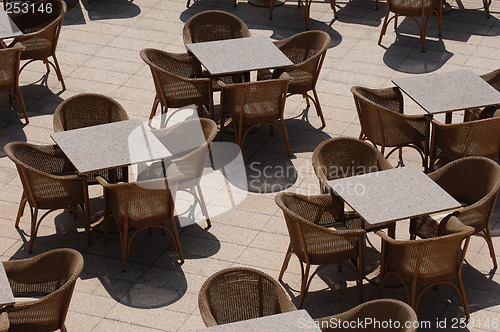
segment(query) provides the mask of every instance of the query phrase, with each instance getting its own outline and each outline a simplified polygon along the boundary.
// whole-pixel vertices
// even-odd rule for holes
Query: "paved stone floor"
[[[249,137],[243,153],[247,167],[254,165],[253,172],[286,170],[264,183],[259,178],[251,192],[227,209],[212,216],[213,226],[206,231],[204,222],[182,228],[181,240],[186,259],[180,266],[170,238],[157,232],[142,234],[133,242],[127,272],[121,272],[119,240],[115,235],[104,245],[101,233],[93,232],[93,244],[88,246],[80,223],[65,212],[53,213],[42,223],[34,249],[34,254],[58,247],[76,247],[85,257],[85,268],[76,286],[66,325],[70,331],[120,331],[195,330],[203,327],[197,304],[197,294],[203,281],[214,272],[230,266],[253,266],[277,278],[288,243],[288,237],[282,213],[273,201],[276,192],[283,189],[306,193],[318,193],[318,188],[310,160],[314,148],[323,140],[340,135],[357,136],[360,130],[350,88],[353,84],[378,88],[392,86],[391,79],[409,75],[467,69],[481,74],[500,67],[500,2],[495,0],[491,6],[492,17],[487,19],[480,0],[451,1],[452,12],[443,16],[443,34],[438,38],[436,17],[430,18],[426,53],[421,52],[417,26],[409,19],[400,19],[399,34],[389,28],[380,47],[377,42],[386,8],[385,2],[376,11],[374,0],[337,1],[338,19],[334,19],[329,2],[313,1],[311,12],[311,28],[327,31],[332,38],[318,84],[318,91],[327,125],[323,130],[314,109],[308,117],[301,116],[306,104],[299,96],[287,100],[285,114],[293,157],[287,157],[278,134],[270,137],[265,130]],[[181,33],[184,22],[195,13],[209,9],[220,9],[234,13],[243,19],[253,34],[281,39],[305,30],[302,11],[293,0],[275,9],[273,20],[268,20],[268,9],[252,6],[241,0],[234,9],[232,1],[198,0],[187,9],[184,0],[94,0],[91,4],[69,0],[57,53],[68,90],[63,91],[54,73],[46,75],[43,63],[30,64],[21,74],[22,91],[30,118],[30,125],[25,125],[16,107],[9,109],[6,95],[0,96],[0,146],[12,141],[51,143],[52,115],[60,101],[78,93],[95,92],[111,96],[121,103],[132,118],[147,120],[155,91],[149,70],[139,57],[140,49],[150,47],[175,52],[184,52]],[[485,242],[476,236],[471,241],[463,273],[472,320],[469,330],[495,330],[500,316],[500,274],[490,270],[492,265]],[[25,212],[18,230],[13,226],[22,189],[14,164],[1,151],[0,156],[0,256],[4,260],[28,257],[29,211]],[[333,268],[324,270],[314,280],[304,306],[314,318],[341,312],[358,304],[352,275]],[[463,317],[463,311],[451,287],[444,286],[426,293],[417,311],[421,320],[451,320]],[[298,302],[300,271],[297,261],[292,261],[283,279],[284,285],[294,301]],[[495,247],[500,251],[500,208],[498,203],[491,224]],[[369,234],[367,261],[376,261],[380,241],[376,235]],[[91,188],[93,211],[99,210],[101,188]],[[403,288],[389,288],[383,295],[404,299]],[[376,298],[376,288],[365,281],[365,300]],[[416,114],[422,110],[405,98],[406,112]],[[418,159],[411,152],[406,154],[407,164],[418,166]],[[407,223],[402,222],[398,229],[398,238],[407,236]],[[216,204],[217,195],[213,192],[212,203]]]

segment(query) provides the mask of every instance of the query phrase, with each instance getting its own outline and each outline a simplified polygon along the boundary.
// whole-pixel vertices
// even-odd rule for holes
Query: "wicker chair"
[[[237,16],[228,12],[216,10],[207,10],[194,15],[187,20],[183,28],[183,40],[187,51],[187,44],[241,38],[251,37],[250,31],[244,22]],[[212,86],[214,90],[220,89],[216,81],[221,80],[228,84],[244,81],[250,81],[250,72],[240,74],[228,75],[217,77],[211,77],[212,81]],[[204,72],[203,76],[209,76],[209,72]]]
[[[471,156],[484,156],[493,159],[499,158],[500,144],[500,117],[494,117],[485,119],[460,123],[448,124],[444,124],[432,119],[432,129],[430,155],[430,170],[436,167],[440,167],[448,162],[464,157]]]
[[[26,123],[29,123],[28,115],[25,106],[21,91],[19,85],[19,69],[21,53],[25,48],[21,43],[16,43],[13,47],[7,48],[3,48],[0,44],[0,91],[9,94],[10,102],[12,102],[12,97],[16,98],[19,104],[20,109],[24,116]]]
[[[353,94],[361,127],[360,139],[367,139],[376,145],[381,146],[381,151],[384,155],[386,146],[394,148],[385,155],[387,159],[394,151],[399,150],[399,165],[403,166],[402,147],[410,147],[418,151],[422,159],[422,164],[425,170],[427,170],[428,154],[429,128],[429,123],[424,115],[405,115],[403,109],[403,97],[399,88],[373,89],[358,86],[354,86],[350,89]]]
[[[172,154],[173,156],[168,160],[169,164],[166,170],[167,180],[170,174],[175,173],[178,185],[176,190],[182,190],[189,191],[199,203],[203,214],[210,228],[211,222],[201,188],[200,183],[208,158],[211,144],[217,134],[218,130],[217,124],[213,121],[209,119],[201,118],[186,121],[165,129],[159,129],[152,131],[155,135]],[[149,174],[150,178],[160,178],[164,176],[163,166],[161,162],[155,162],[149,168]],[[182,174],[180,178],[178,172]]]
[[[51,212],[60,209],[68,209],[83,218],[89,244],[91,243],[91,238],[89,222],[89,203],[87,178],[78,174],[73,166],[60,149],[54,145],[37,145],[21,142],[10,142],[4,148],[6,155],[15,163],[19,173],[23,187],[23,192],[15,224],[17,228],[27,202],[30,206],[31,212],[31,229],[29,247],[28,251],[31,253],[41,221]],[[44,209],[49,210],[38,220],[38,209]],[[83,213],[79,212],[76,208],[77,204],[82,208]]]
[[[11,18],[23,33],[23,35],[15,37],[15,41],[20,41],[26,48],[21,55],[21,60],[30,60],[21,67],[20,71],[22,71],[26,65],[34,61],[39,60],[43,61],[46,65],[48,73],[50,70],[49,64],[55,69],[58,79],[61,83],[64,90],[66,89],[62,74],[55,53],[64,16],[67,10],[66,3],[62,0],[44,0],[37,2],[37,6],[46,6],[51,3],[52,9],[51,13],[46,12],[41,16],[39,12],[30,10],[26,13],[12,15]],[[53,63],[47,59],[52,56],[54,62]]]
[[[235,134],[236,143],[243,149],[244,141],[249,131],[257,125],[267,124],[278,129],[281,135],[289,157],[291,154],[286,127],[283,116],[288,86],[291,77],[284,72],[278,79],[234,84],[226,84],[221,81],[218,82],[221,87],[221,139],[224,128],[225,120],[228,116],[232,118]],[[273,123],[277,120],[281,121],[281,129]]]
[[[316,321],[323,332],[332,332],[340,330],[357,330],[346,325],[352,326],[350,322],[365,322],[366,319],[372,319],[373,321],[384,322],[392,321],[394,326],[395,322],[399,322],[400,328],[389,329],[392,331],[409,332],[417,332],[418,318],[414,310],[407,304],[401,301],[392,299],[375,299],[361,304],[345,312],[335,315],[318,319]],[[387,328],[375,327],[375,325],[368,325],[368,329],[373,332],[383,331],[387,331]],[[332,326],[333,321],[337,326]]]
[[[436,237],[418,240],[394,240],[381,231],[376,232],[382,239],[381,264],[381,281],[379,285],[379,298],[382,294],[384,283],[389,275],[396,275],[404,284],[409,304],[416,312],[422,295],[430,288],[442,283],[450,285],[458,292],[467,320],[470,317],[461,276],[461,271],[471,234],[475,232],[473,228],[465,225],[454,216],[451,215],[441,221],[438,232]],[[458,281],[458,287],[449,281],[456,277]],[[424,289],[417,294],[417,286],[423,286]],[[465,238],[465,243],[461,252],[461,245]],[[407,284],[412,284],[409,291]]]
[[[474,228],[474,234],[483,237],[487,243],[495,269],[497,265],[489,224],[500,189],[500,166],[495,162],[487,158],[481,157],[469,157],[459,159],[446,165],[440,169],[428,175],[433,180],[458,201],[464,205],[455,213],[458,219],[466,225]],[[423,238],[431,237],[437,235],[438,225],[437,221],[427,215],[417,219],[412,219],[410,229],[410,233],[413,239],[417,235]]]
[[[152,119],[156,113],[159,102],[162,108],[162,113],[167,112],[169,107],[177,108],[195,104],[201,114],[204,105],[208,107],[210,117],[213,118],[213,103],[212,84],[210,79],[201,77],[202,72],[200,63],[195,57],[185,53],[170,53],[159,50],[147,48],[140,52],[141,57],[150,67],[156,91],[156,95],[149,119]]]
[[[76,95],[69,98],[62,102],[56,109],[53,116],[53,124],[54,132],[58,132],[76,129],[119,121],[128,120],[129,118],[126,112],[120,104],[112,98],[98,94],[85,93]],[[86,173],[89,184],[97,184],[96,176],[101,176],[112,182],[123,181],[128,181],[128,167],[122,167],[111,170],[105,170]]]
[[[418,1],[410,0],[387,0],[387,10],[380,35],[378,42],[379,46],[381,44],[382,38],[385,34],[388,26],[391,20],[394,19],[395,29],[397,28],[397,20],[399,16],[405,16],[410,18],[416,23],[419,28],[422,47],[422,52],[425,52],[425,41],[427,25],[429,19],[432,14],[436,14],[438,21],[438,33],[441,37],[441,27],[442,5],[440,0],[422,0]],[[421,24],[417,21],[416,17],[421,17]],[[390,12],[395,14],[389,19]]]
[[[109,184],[103,177],[97,177],[97,179],[104,188],[104,242],[106,243],[108,226],[110,217],[115,220],[119,230],[121,243],[122,263],[122,271],[126,271],[126,261],[129,255],[131,243],[137,233],[146,228],[157,227],[166,230],[173,239],[175,247],[179,254],[180,261],[184,263],[184,258],[177,229],[176,222],[174,218],[174,201],[171,196],[169,185],[172,186],[172,182],[168,184],[165,179],[156,179],[131,183]],[[170,219],[172,230],[168,229],[164,223]],[[132,227],[132,234],[129,238],[129,231]]]
[[[281,281],[292,254],[296,255],[300,261],[302,274],[301,283],[301,293],[298,308],[302,307],[303,302],[307,295],[310,284],[313,278],[323,267],[334,264],[347,267],[355,276],[359,294],[359,301],[363,302],[363,255],[365,231],[360,229],[356,230],[350,230],[342,229],[338,230],[325,228],[341,221],[343,208],[342,202],[327,194],[312,196],[307,196],[285,192],[280,192],[275,199],[276,203],[283,211],[290,238],[290,243],[278,279]],[[318,266],[309,279],[310,265],[318,265]],[[346,260],[356,261],[356,265],[352,267],[342,262]]]
[[[65,248],[52,250],[30,258],[3,262],[8,279],[15,297],[41,297],[36,300],[20,301],[11,307],[7,307],[10,323],[10,332],[50,331],[66,331],[65,320],[75,284],[84,266],[83,256],[76,250]]]
[[[203,284],[199,292],[198,301],[199,308],[203,321],[207,327],[212,326],[219,325],[297,310],[280,284],[274,279],[268,275],[258,270],[244,267],[235,267],[222,270],[209,277]]]
[[[473,120],[484,119],[492,117],[500,117],[500,105],[492,105],[494,106],[489,106],[482,109],[474,108],[476,109],[466,110],[464,118],[464,122]],[[494,88],[500,92],[500,68],[499,68],[491,72],[479,76],[482,78]]]
[[[364,141],[355,138],[347,137],[336,137],[324,141],[317,146],[313,153],[312,160],[312,165],[316,175],[319,179],[320,189],[322,193],[329,193],[341,200],[330,188],[326,182],[341,178],[368,173],[385,170],[393,168],[389,162],[384,157],[375,147]],[[395,231],[395,222],[373,225],[366,222],[352,210],[344,210],[341,222],[349,229],[363,229],[367,231],[372,231],[389,227],[391,236]]]
[[[275,78],[279,77],[284,70],[292,77],[288,90],[288,95],[301,94],[306,100],[307,106],[310,106],[309,98],[313,102],[317,113],[321,120],[323,128],[326,125],[316,90],[316,85],[327,50],[331,42],[331,38],[326,32],[318,30],[313,30],[300,33],[273,43],[295,64],[287,68],[274,70],[271,77]],[[270,71],[259,71],[259,79],[266,79],[270,78]],[[312,97],[307,93],[312,90]]]

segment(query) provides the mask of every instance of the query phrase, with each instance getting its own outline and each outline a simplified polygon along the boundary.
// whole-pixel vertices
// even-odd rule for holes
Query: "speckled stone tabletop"
[[[3,264],[0,261],[0,307],[1,307],[14,304],[15,300],[4,268]]]
[[[460,203],[456,200],[420,170],[413,167],[402,167],[393,169],[366,174],[329,181],[328,185],[340,196],[364,219],[370,224],[374,224],[405,219],[421,215],[444,211],[461,207]]]
[[[294,311],[273,315],[227,324],[210,327],[199,331],[204,331],[231,332],[235,331],[244,332],[281,332],[304,331],[313,331],[320,332],[321,330],[316,326],[314,321],[307,312],[307,311],[303,309],[301,310]]]
[[[444,113],[453,111],[500,104],[500,92],[495,89],[476,74],[470,70],[463,70],[459,71],[446,72],[423,75],[414,75],[410,77],[400,78],[391,81],[426,111],[431,114]]]
[[[4,10],[2,5],[0,9],[0,39],[13,37],[18,36],[23,34],[16,25],[10,18]]]
[[[209,72],[213,75],[237,73],[245,72],[255,70],[276,68],[289,66],[293,64],[269,39],[263,36],[256,36],[258,37],[240,38],[200,43],[188,44],[187,47],[198,59]]]
[[[52,138],[55,142],[62,150],[80,173],[111,168],[149,161],[163,159],[172,155],[155,136],[147,125],[136,119],[94,126],[50,134]]]

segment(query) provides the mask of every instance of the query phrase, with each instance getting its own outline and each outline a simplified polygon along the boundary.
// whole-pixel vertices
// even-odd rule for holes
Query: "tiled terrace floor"
[[[380,47],[377,41],[386,7],[384,2],[378,12],[373,0],[338,1],[338,20],[334,20],[328,1],[314,1],[311,10],[311,29],[325,30],[332,36],[332,43],[325,60],[318,86],[319,95],[327,123],[323,130],[314,110],[307,121],[299,116],[306,105],[299,97],[288,99],[285,112],[293,157],[288,159],[278,134],[269,139],[267,133],[250,137],[245,148],[245,160],[250,169],[249,176],[266,166],[272,171],[285,170],[278,178],[271,178],[265,193],[250,193],[230,210],[212,217],[213,227],[206,231],[204,222],[182,229],[181,241],[186,257],[185,264],[179,265],[170,239],[155,232],[142,234],[133,244],[127,272],[121,272],[119,242],[116,236],[105,245],[99,232],[94,232],[92,245],[88,246],[80,224],[67,213],[54,213],[41,225],[34,254],[58,247],[74,247],[84,255],[85,267],[74,293],[67,322],[70,331],[121,331],[194,330],[204,327],[197,306],[197,295],[202,282],[211,274],[226,267],[243,265],[256,267],[277,278],[288,242],[288,236],[282,214],[273,200],[276,191],[283,187],[300,192],[318,193],[318,186],[310,162],[312,152],[318,143],[330,137],[342,135],[357,136],[360,130],[350,88],[353,84],[377,88],[393,86],[390,79],[412,74],[469,69],[481,74],[500,67],[500,3],[494,0],[491,6],[492,17],[487,20],[480,0],[452,1],[453,11],[443,16],[443,36],[438,40],[436,18],[431,18],[425,54],[421,52],[416,25],[409,19],[402,20],[399,36],[389,29]],[[280,39],[305,30],[302,12],[293,0],[275,9],[273,21],[268,21],[268,10],[240,2],[234,9],[231,1],[198,0],[186,10],[185,0],[145,0],[83,1],[70,0],[57,51],[67,88],[64,92],[52,71],[47,77],[42,63],[32,64],[21,75],[22,90],[30,118],[30,125],[23,125],[19,115],[2,105],[0,110],[0,146],[12,141],[51,143],[52,113],[61,101],[77,93],[94,92],[111,96],[121,103],[131,117],[146,120],[154,97],[154,89],[149,70],[139,57],[141,48],[151,47],[176,52],[184,52],[181,34],[184,22],[195,13],[209,9],[219,9],[233,12],[244,20],[254,34]],[[490,272],[492,265],[486,244],[479,238],[472,238],[463,273],[472,320],[476,327],[481,319],[483,329],[498,330],[490,323],[500,318],[500,273]],[[0,253],[3,260],[28,257],[25,231],[29,231],[29,212],[22,218],[20,233],[14,228],[14,221],[22,190],[15,166],[1,151],[0,156]],[[358,305],[354,282],[346,269],[342,274],[333,268],[322,271],[314,281],[304,306],[314,318],[337,313]],[[426,293],[418,311],[419,318],[433,321],[463,317],[458,298],[450,288],[441,287]],[[301,269],[293,260],[284,278],[285,286],[297,304]],[[497,255],[500,251],[500,207],[498,203],[491,224]],[[365,299],[375,299],[376,288],[366,282]],[[401,287],[385,291],[386,296],[404,298]],[[422,112],[406,98],[408,113]],[[380,247],[379,239],[371,234],[369,246]],[[408,230],[404,222],[398,229],[398,236],[404,237]],[[376,252],[370,251],[365,260],[376,261]],[[410,155],[407,164],[418,165],[418,160]],[[2,94],[0,104],[8,106],[8,98]],[[99,187],[92,189],[93,197],[99,196]],[[92,207],[97,211],[100,200],[96,198]],[[255,187],[265,188],[262,183],[255,182]],[[489,329],[483,322],[490,320]]]

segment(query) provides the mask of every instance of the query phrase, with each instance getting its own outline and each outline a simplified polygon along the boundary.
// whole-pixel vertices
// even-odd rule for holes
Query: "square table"
[[[446,113],[446,123],[451,123],[451,112],[459,110],[469,109],[483,107],[500,104],[500,92],[498,91],[476,74],[470,70],[459,70],[461,71],[443,72],[395,79],[391,81],[397,86],[429,114]]]
[[[78,171],[82,173],[93,171],[115,168],[148,161],[163,159],[171,156],[171,154],[151,131],[147,125],[136,119],[135,119],[65,131],[51,134],[52,138],[61,149]]]
[[[255,70],[285,67],[293,65],[292,61],[277,48],[267,37],[261,36],[255,37],[241,38],[198,43],[188,44],[187,48],[198,59],[211,75],[234,74],[247,72]]]
[[[385,223],[458,208],[462,205],[431,179],[421,171],[412,167],[401,167],[392,169],[328,181],[328,185],[367,222],[371,224]]]
[[[4,7],[0,8],[0,39],[12,38],[13,37],[18,36],[23,34],[21,31],[4,10],[3,8]]]
[[[267,331],[278,332],[309,331],[320,332],[321,330],[305,309],[288,312],[267,316],[232,323],[214,326],[204,329],[201,331],[228,332],[238,331],[245,332],[254,332]]]
[[[13,305],[15,302],[14,296],[7,277],[4,267],[2,262],[0,262],[0,307],[4,307],[6,306]]]

